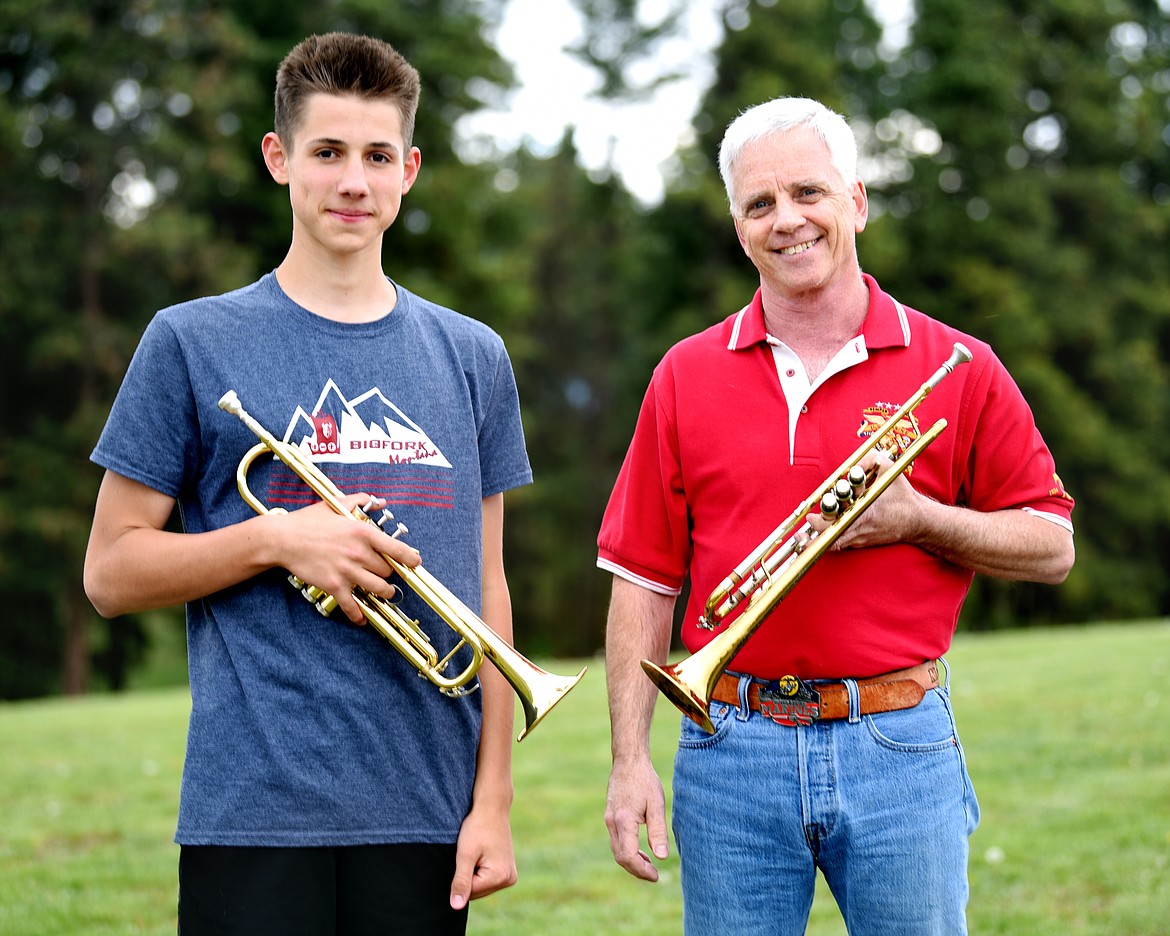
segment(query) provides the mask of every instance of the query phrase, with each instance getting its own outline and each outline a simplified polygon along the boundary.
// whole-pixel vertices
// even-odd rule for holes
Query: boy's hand
[[[390,600],[396,595],[396,588],[387,581],[393,570],[382,554],[412,568],[420,564],[421,558],[417,550],[374,525],[341,516],[328,505],[322,502],[286,514],[270,515],[270,528],[278,544],[279,564],[307,583],[332,595],[347,618],[354,623],[362,624],[366,620],[352,593],[355,587]],[[351,510],[364,507],[372,501],[368,494],[359,493],[345,496],[345,504]],[[375,498],[371,511],[380,510],[386,501]]]

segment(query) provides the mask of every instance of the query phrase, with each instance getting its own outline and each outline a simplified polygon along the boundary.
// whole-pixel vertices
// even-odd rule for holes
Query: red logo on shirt
[[[335,454],[340,451],[336,420],[328,413],[322,414],[318,412],[310,416],[316,431],[316,438],[309,446],[311,451],[314,455]]]
[[[919,424],[911,412],[900,419],[893,428],[877,446],[879,450],[892,460],[896,459],[920,436]],[[878,402],[863,409],[861,424],[857,431],[857,436],[862,439],[869,439],[897,409],[896,405]],[[913,464],[905,472],[908,476],[913,469]]]

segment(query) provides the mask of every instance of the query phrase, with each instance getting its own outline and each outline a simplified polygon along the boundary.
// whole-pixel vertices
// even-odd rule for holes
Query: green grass
[[[1170,924],[1170,622],[1005,633],[960,638],[950,655],[957,717],[984,815],[972,842],[970,923],[972,933],[1030,936],[1165,936]],[[0,705],[0,933],[22,936],[173,934],[177,848],[172,843],[188,703],[186,690],[151,689],[120,696]],[[608,730],[602,664],[593,660],[589,676],[515,752],[516,807],[512,818],[521,883],[472,906],[471,934],[673,934],[682,928],[677,858],[661,862],[662,878],[655,886],[634,880],[612,862],[602,816],[608,768]],[[653,750],[658,769],[668,784],[678,719],[664,701],[654,725]],[[845,931],[827,890],[821,888],[808,932],[814,936],[839,936]],[[561,673],[574,671],[575,661],[547,664]]]

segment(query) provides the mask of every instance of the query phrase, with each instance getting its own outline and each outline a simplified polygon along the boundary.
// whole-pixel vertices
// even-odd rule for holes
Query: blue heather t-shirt
[[[303,448],[345,493],[361,491],[384,497],[429,571],[478,614],[481,607],[481,498],[531,482],[514,377],[503,342],[488,326],[417,297],[399,285],[396,309],[375,323],[343,324],[314,315],[290,300],[271,273],[244,289],[159,311],[145,332],[91,459],[100,465],[176,498],[187,533],[216,529],[255,516],[236,490],[236,465],[258,440],[239,419],[217,408],[222,394],[235,389],[244,408],[277,437]],[[470,802],[481,716],[479,692],[456,700],[442,695],[371,627],[355,627],[339,612],[326,619],[288,583],[285,571],[275,569],[186,606],[192,704],[176,840],[182,844],[305,846],[411,842],[454,843]],[[251,491],[270,508],[297,509],[317,499],[296,475],[265,452],[247,474]],[[402,608],[419,621],[442,655],[458,641],[454,632],[408,589]],[[450,665],[467,665],[465,648]]]

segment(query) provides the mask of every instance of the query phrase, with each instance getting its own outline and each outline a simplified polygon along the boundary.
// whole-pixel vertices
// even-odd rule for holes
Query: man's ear
[[[855,232],[859,233],[864,230],[868,219],[869,208],[867,191],[860,177],[856,182],[851,195],[855,208]]]
[[[285,185],[289,183],[288,160],[288,154],[282,142],[275,132],[269,132],[264,137],[261,144],[262,153],[269,172],[278,184]]]
[[[750,254],[748,251],[747,243],[741,226],[741,219],[737,216],[733,215],[733,222],[737,237],[746,255],[750,258]]]

